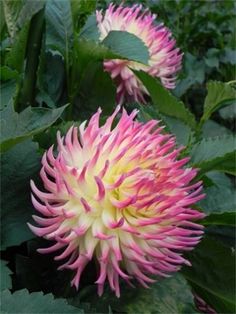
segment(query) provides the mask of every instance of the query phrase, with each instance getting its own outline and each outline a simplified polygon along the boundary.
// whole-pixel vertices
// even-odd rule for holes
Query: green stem
[[[69,105],[66,111],[66,118],[68,121],[72,120],[73,108],[73,100],[71,88],[70,81],[70,71],[69,54],[69,49],[66,40],[66,47],[65,64],[66,71],[67,91],[69,103]]]
[[[30,24],[30,28],[28,38],[28,43],[26,57],[26,65],[23,84],[20,99],[20,107],[21,111],[25,107],[34,105],[35,95],[35,90],[37,75],[37,70],[39,62],[39,57],[41,48],[44,23],[44,10],[41,10],[33,17]]]
[[[236,84],[236,80],[232,80],[230,81],[229,81],[225,84],[231,85],[232,84]]]
[[[67,87],[67,92],[69,104],[68,109],[67,107],[65,116],[67,121],[73,120],[73,107],[74,99],[72,86],[74,86],[70,83],[73,82],[73,64],[71,67],[70,60],[69,49],[68,42],[69,42],[67,38],[66,39],[66,46],[65,59],[66,77],[67,83],[66,81]],[[73,61],[74,54],[73,52],[73,56],[72,59]],[[75,38],[75,33],[74,36]],[[74,46],[74,43],[73,44]],[[74,47],[73,48],[74,50]]]

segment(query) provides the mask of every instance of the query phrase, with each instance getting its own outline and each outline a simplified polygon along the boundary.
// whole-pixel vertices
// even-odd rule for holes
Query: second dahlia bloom
[[[192,204],[203,198],[201,182],[190,184],[191,180],[196,176],[197,170],[183,167],[190,158],[178,159],[180,149],[175,148],[175,138],[171,135],[162,133],[163,127],[158,126],[158,121],[152,120],[146,123],[135,122],[136,110],[128,115],[124,109],[116,127],[112,128],[113,121],[120,108],[118,106],[114,113],[108,118],[103,126],[99,126],[100,110],[92,116],[87,126],[83,122],[79,129],[71,127],[64,138],[58,133],[56,154],[53,145],[42,157],[42,168],[40,174],[45,191],[40,191],[32,181],[32,201],[35,208],[41,215],[32,217],[40,227],[30,226],[31,230],[38,236],[53,241],[52,247],[39,249],[39,253],[49,253],[62,250],[55,260],[65,260],[60,269],[67,268],[76,271],[72,284],[78,288],[81,274],[88,262],[94,258],[98,265],[98,294],[102,293],[105,281],[108,280],[111,288],[119,297],[119,277],[130,283],[134,278],[145,287],[155,281],[151,277],[155,275],[166,277],[179,270],[182,264],[191,265],[182,255],[183,251],[190,250],[200,241],[203,227],[193,221],[204,217],[203,213],[191,208]]]
[[[171,32],[161,24],[155,24],[156,14],[151,14],[148,10],[142,11],[142,5],[134,5],[131,7],[124,7],[121,5],[117,7],[111,3],[103,15],[103,11],[97,11],[97,18],[98,28],[100,32],[100,40],[102,40],[108,35],[110,31],[126,31],[139,37],[147,48],[149,53],[148,65],[144,65],[140,63],[131,61],[118,59],[105,61],[104,64],[105,71],[109,72],[117,85],[117,102],[122,103],[126,100],[141,102],[145,102],[144,95],[149,93],[139,79],[134,74],[132,70],[142,70],[154,77],[158,77],[166,88],[171,89],[175,88],[176,74],[181,68],[182,55],[177,47],[175,48],[175,41],[172,37]]]

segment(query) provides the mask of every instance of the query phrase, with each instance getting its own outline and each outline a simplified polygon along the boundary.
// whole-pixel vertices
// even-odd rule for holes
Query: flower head
[[[144,95],[149,93],[140,80],[134,74],[132,70],[142,70],[154,77],[158,77],[166,88],[171,89],[175,88],[176,72],[180,70],[181,66],[182,55],[175,46],[175,41],[171,36],[170,31],[162,24],[155,24],[156,14],[151,14],[148,10],[142,11],[142,5],[134,5],[131,7],[116,6],[111,3],[103,15],[103,11],[97,11],[97,18],[98,28],[100,32],[100,40],[104,39],[110,31],[126,31],[139,37],[148,49],[149,55],[148,65],[126,60],[121,60],[117,59],[104,61],[104,65],[105,71],[109,72],[117,85],[117,99],[118,103],[122,103],[125,99],[140,102],[145,102]]]
[[[83,122],[79,128],[71,127],[64,138],[58,132],[57,143],[57,151],[55,155],[53,146],[43,155],[40,175],[46,191],[40,191],[32,181],[32,201],[35,208],[41,215],[32,217],[40,227],[29,226],[36,235],[55,242],[51,247],[39,249],[39,253],[49,253],[62,249],[62,253],[54,258],[58,260],[64,260],[64,264],[59,269],[68,268],[76,271],[72,284],[78,288],[81,274],[87,263],[93,258],[97,261],[99,268],[97,281],[98,293],[102,293],[104,284],[107,278],[111,288],[119,296],[119,277],[129,282],[135,278],[144,286],[154,281],[149,275],[167,276],[171,273],[179,270],[182,264],[190,264],[182,255],[183,251],[190,250],[199,242],[202,232],[202,226],[194,222],[205,215],[190,207],[204,196],[200,193],[202,182],[190,183],[197,173],[195,169],[183,167],[190,158],[178,159],[180,149],[175,148],[175,137],[163,133],[158,121],[152,120],[146,123],[134,121],[137,111],[133,111],[129,116],[124,109],[116,126],[112,128],[113,121],[120,108],[118,106],[114,113],[108,118],[103,126],[99,126],[100,108],[92,117],[87,126]]]

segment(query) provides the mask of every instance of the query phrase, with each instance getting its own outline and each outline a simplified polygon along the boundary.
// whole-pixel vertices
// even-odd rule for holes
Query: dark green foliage
[[[1,260],[0,263],[1,263],[0,266],[1,279],[0,288],[1,288],[0,291],[7,289],[11,289],[12,287],[11,278],[10,276],[12,273],[8,267],[6,261]]]
[[[64,110],[66,106],[59,108],[53,110],[45,108],[35,108],[29,107],[19,114],[14,112],[13,106],[9,105],[1,111],[1,117],[1,151],[5,151],[7,150],[16,144],[40,132],[41,132],[55,122],[60,116]],[[11,123],[8,122],[11,121]]]
[[[72,19],[71,6],[69,1],[65,0],[58,1],[50,0],[52,1],[47,1],[45,9],[46,31],[46,47],[50,48],[56,51],[59,51],[68,62],[68,57],[72,42],[73,27],[72,23]]]
[[[209,236],[204,238],[196,249],[189,256],[192,266],[193,267],[183,269],[183,273],[185,277],[191,284],[198,295],[199,295],[219,313],[235,313],[235,298],[234,294],[235,284],[234,277],[235,279],[235,252],[234,248],[226,245]]]
[[[151,10],[157,14],[159,21],[162,21],[170,28],[173,33],[178,45],[185,54],[184,61],[184,67],[180,76],[179,82],[174,92],[183,99],[188,106],[200,117],[202,110],[201,102],[202,104],[205,94],[206,82],[211,79],[225,82],[230,81],[235,79],[236,64],[235,27],[234,21],[236,16],[235,1],[231,0],[225,1],[194,1],[182,0],[178,1],[174,0],[167,1],[163,0],[147,0],[145,4],[150,5]]]
[[[40,156],[38,152],[38,145],[30,140],[16,145],[5,153],[2,154],[1,161],[1,190],[2,194],[1,201],[1,248],[3,249],[9,246],[17,245],[29,239],[33,238],[33,234],[29,230],[26,224],[27,222],[31,221],[32,207],[30,200],[30,190],[29,181],[38,171],[40,167]]]
[[[1,298],[3,302],[2,311],[3,314],[13,314],[17,312],[23,314],[28,313],[32,314],[47,313],[56,313],[60,314],[64,313],[67,314],[71,313],[80,314],[84,314],[83,310],[78,310],[80,309],[70,306],[65,300],[59,299],[54,299],[52,294],[45,295],[41,292],[35,292],[31,294],[25,289],[14,292],[12,295],[8,290],[3,291]]]
[[[93,293],[96,287],[91,287],[84,291],[84,296],[82,289],[81,296],[82,294],[81,301],[91,302],[92,306],[96,307],[98,313],[109,313],[109,304],[115,313],[144,314],[181,313],[198,313],[194,306],[192,293],[186,281],[181,274],[176,274],[174,277],[166,279],[159,279],[157,283],[153,284],[151,290],[139,287],[132,288],[124,284],[122,285],[121,292],[121,297],[118,299],[107,289],[101,298],[101,302],[97,302],[97,296]],[[72,304],[76,302],[76,298],[72,299]]]
[[[185,107],[183,102],[180,101],[176,98],[162,86],[160,82],[143,72],[141,72],[136,74],[147,88],[150,94],[152,101],[153,105],[157,108],[157,110],[166,115],[172,117],[176,118],[182,121],[186,124],[193,128],[195,127],[195,119],[192,113]]]
[[[213,186],[206,187],[205,191],[206,193],[206,198],[202,200],[199,204],[204,210],[208,214],[220,214],[224,212],[230,212],[234,213],[236,208],[236,201],[234,193],[234,186],[230,178],[224,174],[216,171],[211,172],[207,173],[208,178],[213,182]]]
[[[232,88],[229,84],[225,84],[221,82],[214,81],[210,81],[207,85],[208,94],[207,95],[204,104],[204,112],[200,122],[203,124],[210,117],[213,112],[219,109],[224,106],[229,105],[230,101],[232,102],[235,99],[236,95],[235,89]]]
[[[235,136],[231,135],[224,135],[222,136],[205,138],[193,146],[191,152],[192,159],[191,160],[192,164],[196,167],[200,167],[200,173],[201,175],[206,172],[212,170],[220,170],[231,174],[235,174],[235,170],[233,166],[232,167],[235,157],[235,152],[236,148]]]

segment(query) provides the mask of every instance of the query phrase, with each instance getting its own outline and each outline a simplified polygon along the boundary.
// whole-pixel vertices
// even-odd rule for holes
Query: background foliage
[[[164,22],[172,31],[179,47],[184,53],[184,64],[175,90],[169,93],[158,81],[141,72],[136,73],[150,93],[149,105],[143,106],[136,104],[125,104],[128,110],[139,106],[139,120],[144,121],[154,118],[162,119],[167,131],[175,134],[179,145],[186,145],[183,154],[191,156],[190,164],[200,169],[198,177],[203,180],[207,197],[199,203],[199,210],[206,212],[207,216],[203,221],[206,232],[203,240],[194,251],[187,255],[193,267],[185,267],[174,277],[160,281],[147,290],[140,288],[132,289],[122,285],[121,299],[117,300],[108,289],[99,300],[94,283],[96,274],[94,264],[90,264],[83,275],[79,293],[69,286],[72,273],[65,271],[57,272],[57,262],[53,261],[53,255],[45,256],[37,254],[36,248],[48,245],[44,240],[36,239],[26,226],[33,212],[30,197],[29,179],[37,176],[43,151],[54,142],[57,129],[65,133],[72,124],[78,124],[89,117],[101,105],[105,117],[114,110],[115,102],[115,86],[107,73],[103,72],[103,59],[121,58],[135,60],[145,64],[148,55],[146,48],[138,38],[124,32],[113,32],[99,44],[94,15],[95,9],[106,8],[110,1],[64,0],[18,0],[2,0],[0,25],[1,41],[1,177],[2,181],[1,190],[1,267],[2,313],[199,313],[193,302],[196,293],[219,313],[235,313],[235,266],[234,238],[235,234],[235,140],[234,136],[236,111],[235,96],[235,67],[236,63],[235,42],[235,2],[231,0],[224,1],[152,0],[134,1],[142,3],[158,15],[158,22]],[[125,2],[133,5],[134,0]]]

